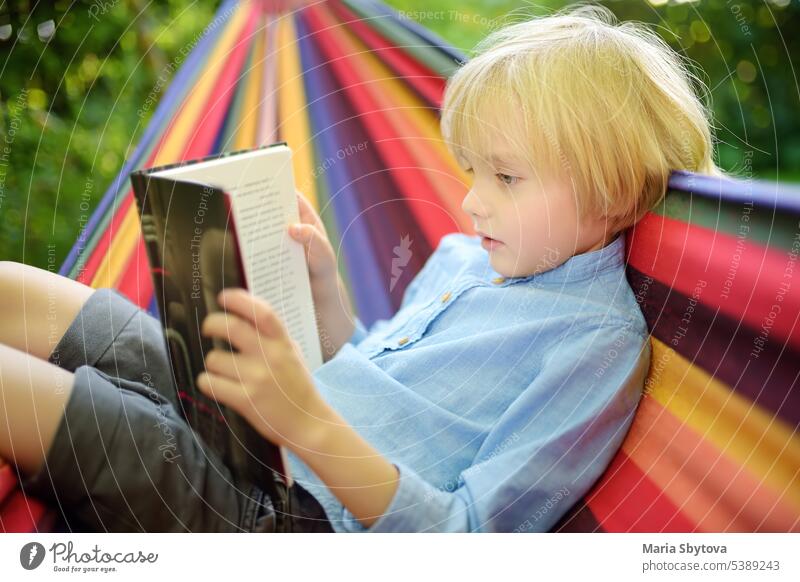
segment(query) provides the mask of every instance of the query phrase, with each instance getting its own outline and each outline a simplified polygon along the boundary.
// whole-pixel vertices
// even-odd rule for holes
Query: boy
[[[95,528],[275,531],[302,530],[369,531],[547,531],[598,479],[621,443],[638,404],[650,357],[647,329],[624,274],[624,231],[661,199],[670,169],[714,172],[707,115],[678,56],[652,34],[627,23],[616,27],[605,8],[582,8],[513,25],[493,33],[448,83],[442,113],[442,131],[454,155],[474,177],[463,204],[479,236],[448,234],[408,288],[398,313],[366,330],[352,315],[323,226],[309,205],[299,196],[303,224],[290,235],[306,246],[315,303],[330,350],[327,362],[312,375],[303,367],[297,347],[270,306],[241,290],[226,290],[218,299],[227,312],[210,315],[202,332],[231,342],[237,353],[210,351],[198,385],[205,393],[242,414],[266,438],[287,448],[297,486],[290,492],[299,516],[282,517],[291,506],[265,497],[256,484],[237,481],[194,437],[170,405],[171,385],[157,322],[106,289],[96,293],[18,265],[3,265],[0,278],[14,300],[3,306],[15,324],[0,337],[0,360],[5,412],[0,415],[0,452],[32,477],[24,483],[45,495],[53,489],[73,513]],[[58,287],[60,341],[51,353],[43,337],[47,285]],[[31,377],[10,370],[10,360],[26,357]],[[164,445],[173,446],[170,460],[152,455]],[[56,367],[15,351],[14,347],[60,365]],[[38,427],[40,439],[31,439],[30,426]]]

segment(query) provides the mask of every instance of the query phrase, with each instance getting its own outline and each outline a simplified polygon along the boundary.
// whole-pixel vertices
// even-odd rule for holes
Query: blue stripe
[[[317,179],[328,179],[331,200],[341,235],[341,243],[345,250],[345,259],[358,314],[368,326],[373,320],[391,317],[394,311],[387,293],[388,285],[381,276],[382,270],[369,234],[367,221],[361,215],[353,177],[347,164],[337,159],[337,152],[352,140],[351,136],[341,134],[339,123],[350,116],[344,109],[340,89],[333,85],[332,75],[314,46],[303,19],[295,15],[296,25],[310,120],[313,128],[313,138],[320,147],[321,159],[336,159]]]

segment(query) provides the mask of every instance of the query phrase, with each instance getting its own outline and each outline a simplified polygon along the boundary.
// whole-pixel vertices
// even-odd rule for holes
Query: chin
[[[535,273],[535,271],[522,269],[517,265],[515,270],[513,265],[510,267],[503,264],[490,254],[490,258],[489,262],[492,268],[500,275],[507,278],[515,278],[526,277]]]
[[[493,270],[503,277],[510,278],[520,276],[515,274],[513,269],[510,269],[506,267],[490,255],[490,260],[489,262]]]

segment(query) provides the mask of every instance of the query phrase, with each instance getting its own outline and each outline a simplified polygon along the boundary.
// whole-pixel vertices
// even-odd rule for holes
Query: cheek
[[[543,196],[538,196],[526,201],[515,209],[516,214],[512,216],[513,230],[518,231],[522,240],[544,242],[561,229],[564,220],[570,220],[564,213],[563,209],[559,210],[549,199]]]
[[[539,202],[533,210],[537,216],[540,216],[542,221],[548,221],[551,225],[554,232],[559,231],[574,232],[577,228],[578,219],[577,212],[577,208],[573,198],[555,194],[542,197]]]
[[[518,241],[523,252],[534,257],[540,257],[545,254],[551,261],[554,255],[563,256],[568,248],[574,247],[577,234],[577,210],[559,199],[541,197],[526,204],[524,217],[514,217],[512,229],[516,237],[519,232]],[[524,209],[520,209],[520,216]]]

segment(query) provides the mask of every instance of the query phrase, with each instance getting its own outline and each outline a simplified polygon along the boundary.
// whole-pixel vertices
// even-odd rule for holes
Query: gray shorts
[[[199,532],[331,531],[324,512],[315,499],[295,485],[282,500],[273,500],[252,483],[235,476],[188,425],[180,414],[160,322],[111,289],[99,289],[89,298],[52,353],[48,361],[74,373],[74,386],[44,465],[36,475],[22,476],[21,487],[26,494],[42,498],[58,508],[69,530],[155,532],[188,531]]]

